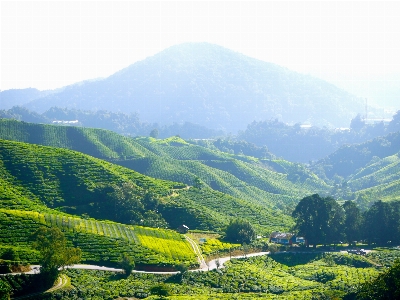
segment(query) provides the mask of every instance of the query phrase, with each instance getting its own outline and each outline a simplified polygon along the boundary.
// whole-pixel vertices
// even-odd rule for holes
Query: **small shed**
[[[177,231],[182,234],[187,233],[189,229],[189,227],[183,224],[181,225],[177,228]]]
[[[296,243],[296,236],[292,233],[273,232],[270,237],[270,242],[286,245],[291,245],[294,243]]]

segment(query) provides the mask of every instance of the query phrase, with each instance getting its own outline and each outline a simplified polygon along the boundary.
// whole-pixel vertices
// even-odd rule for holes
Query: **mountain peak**
[[[34,110],[44,111],[53,106],[75,108],[83,110],[99,109],[112,111],[137,112],[143,121],[165,124],[180,123],[187,121],[215,129],[221,129],[231,132],[243,129],[254,120],[278,119],[285,122],[310,122],[316,125],[331,125],[339,127],[348,126],[352,118],[363,109],[363,101],[355,101],[351,95],[327,82],[294,72],[274,64],[255,59],[214,44],[206,43],[185,43],[170,47],[153,56],[132,65],[103,80],[72,86],[67,90],[30,102],[27,107]]]

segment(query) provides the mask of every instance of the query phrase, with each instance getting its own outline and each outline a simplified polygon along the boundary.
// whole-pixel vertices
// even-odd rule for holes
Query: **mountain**
[[[0,92],[0,109],[9,109],[13,107],[13,106],[17,106],[25,104],[36,99],[44,97],[53,93],[57,93],[57,90],[40,91],[34,88],[28,88],[26,89],[15,89],[5,90]]]
[[[179,123],[187,121],[214,129],[222,129],[228,132],[236,132],[255,120],[279,119],[285,122],[311,122],[316,125],[332,125],[338,127],[343,127],[348,125],[352,117],[364,110],[363,102],[348,93],[325,81],[305,75],[300,74],[274,64],[251,58],[219,46],[206,43],[189,43],[171,47],[153,56],[138,62],[102,80],[90,81],[65,87],[62,91],[30,102],[24,106],[38,112],[43,112],[53,106],[73,108],[84,110],[98,110],[121,111],[127,113],[138,113],[143,121],[162,124]]]

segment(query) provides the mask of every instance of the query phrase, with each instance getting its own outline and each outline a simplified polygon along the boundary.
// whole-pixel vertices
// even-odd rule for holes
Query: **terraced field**
[[[83,252],[83,261],[113,263],[118,261],[122,253],[128,253],[132,255],[138,264],[171,265],[175,265],[183,262],[193,266],[197,264],[197,258],[190,245],[183,236],[174,231],[170,230],[132,226],[106,221],[99,221],[92,219],[84,219],[64,214],[44,213],[27,211],[0,209],[0,225],[2,229],[0,233],[1,246],[16,247],[31,249],[31,235],[42,225],[59,227],[66,235],[71,243],[81,248]]]

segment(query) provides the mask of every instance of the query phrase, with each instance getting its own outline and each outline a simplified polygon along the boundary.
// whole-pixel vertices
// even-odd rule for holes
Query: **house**
[[[270,240],[268,241],[275,243],[285,245],[290,245],[294,244],[305,243],[305,239],[302,237],[297,237],[295,234],[291,233],[272,232],[271,236],[270,234]]]
[[[189,228],[189,227],[183,224],[181,225],[177,228],[177,230],[178,232],[183,234],[188,232]]]

